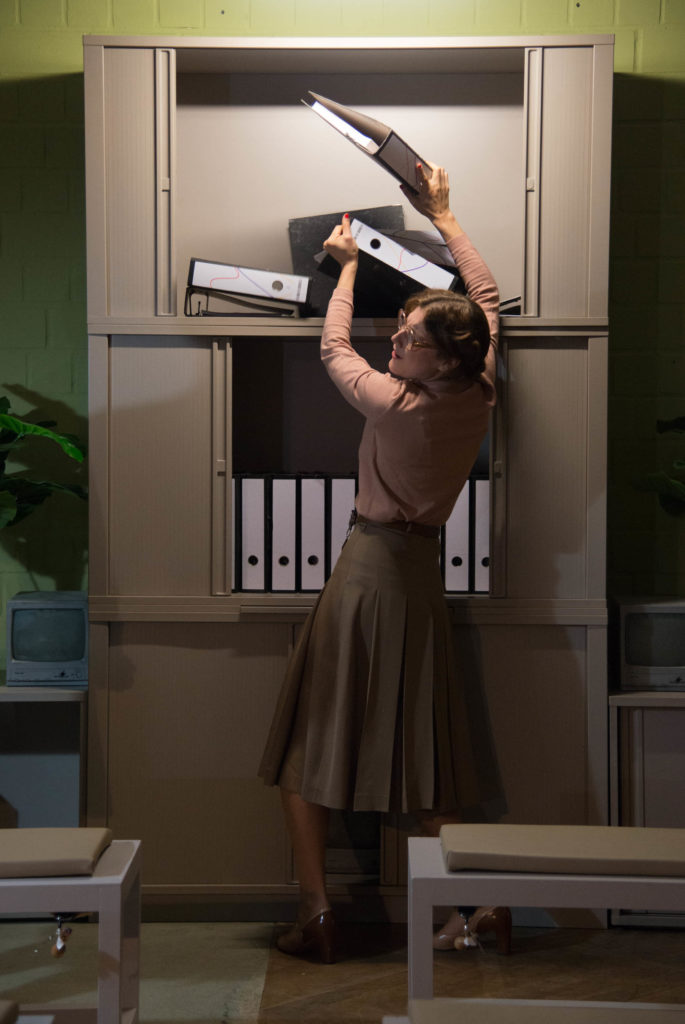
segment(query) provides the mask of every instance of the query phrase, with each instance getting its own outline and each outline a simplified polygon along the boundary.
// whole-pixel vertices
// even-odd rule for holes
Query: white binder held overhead
[[[394,270],[427,288],[453,290],[459,279],[459,275],[436,265],[423,256],[419,255],[378,231],[369,227],[356,218],[351,221],[350,230],[362,253],[372,257]]]
[[[423,165],[426,175],[430,177],[431,171],[429,165],[388,126],[378,120],[314,92],[308,91],[308,95],[302,100],[324,120],[413,191],[418,192],[420,180],[417,164]]]

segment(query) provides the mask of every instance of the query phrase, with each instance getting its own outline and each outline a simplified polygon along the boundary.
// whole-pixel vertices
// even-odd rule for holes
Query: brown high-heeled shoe
[[[318,913],[301,928],[297,925],[277,938],[276,943],[279,950],[290,955],[299,956],[311,953],[316,955],[322,963],[329,964],[335,963],[338,943],[338,935],[333,914],[329,908]]]
[[[491,933],[495,934],[497,953],[508,955],[511,951],[511,939],[512,921],[511,912],[508,907],[480,907],[469,918],[464,934],[456,937],[454,941],[454,947],[457,951],[480,946],[479,936]]]

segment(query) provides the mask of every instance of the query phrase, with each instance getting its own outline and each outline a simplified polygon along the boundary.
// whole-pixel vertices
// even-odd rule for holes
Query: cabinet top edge
[[[83,35],[83,45],[88,46],[193,49],[261,50],[293,50],[375,50],[456,49],[554,47],[572,47],[605,45],[614,46],[614,34],[580,35],[502,36],[456,36],[331,37],[252,37],[135,35],[131,36],[103,35]]]
[[[84,55],[113,56],[119,50],[146,52],[168,51],[175,59],[177,74],[325,74],[332,73],[383,74],[400,72],[404,74],[507,74],[523,74],[526,54],[531,51],[603,49],[612,54],[614,37],[609,35],[583,36],[549,36],[392,37],[326,37],[84,36]]]

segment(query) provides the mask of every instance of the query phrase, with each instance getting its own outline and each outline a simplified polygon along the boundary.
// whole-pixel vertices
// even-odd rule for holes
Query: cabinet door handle
[[[156,240],[156,315],[161,316],[176,316],[174,221],[173,210],[174,202],[173,187],[174,175],[176,92],[175,50],[158,48],[155,52],[155,132],[156,216],[157,223]]]

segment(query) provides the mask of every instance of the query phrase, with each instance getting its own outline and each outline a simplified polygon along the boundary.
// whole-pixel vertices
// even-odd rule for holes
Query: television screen
[[[685,666],[685,631],[683,627],[684,621],[682,612],[655,611],[650,612],[632,612],[626,616],[626,637],[625,654],[626,662],[630,665],[663,667],[674,666]]]
[[[88,608],[87,593],[79,591],[37,591],[18,593],[8,600],[6,609],[7,645],[7,685],[48,685],[86,687],[88,680]]]
[[[85,647],[85,620],[82,612],[79,608],[65,609],[44,607],[40,609],[17,609],[14,615],[11,641],[13,658],[17,661],[58,662],[72,662],[82,658]]]

